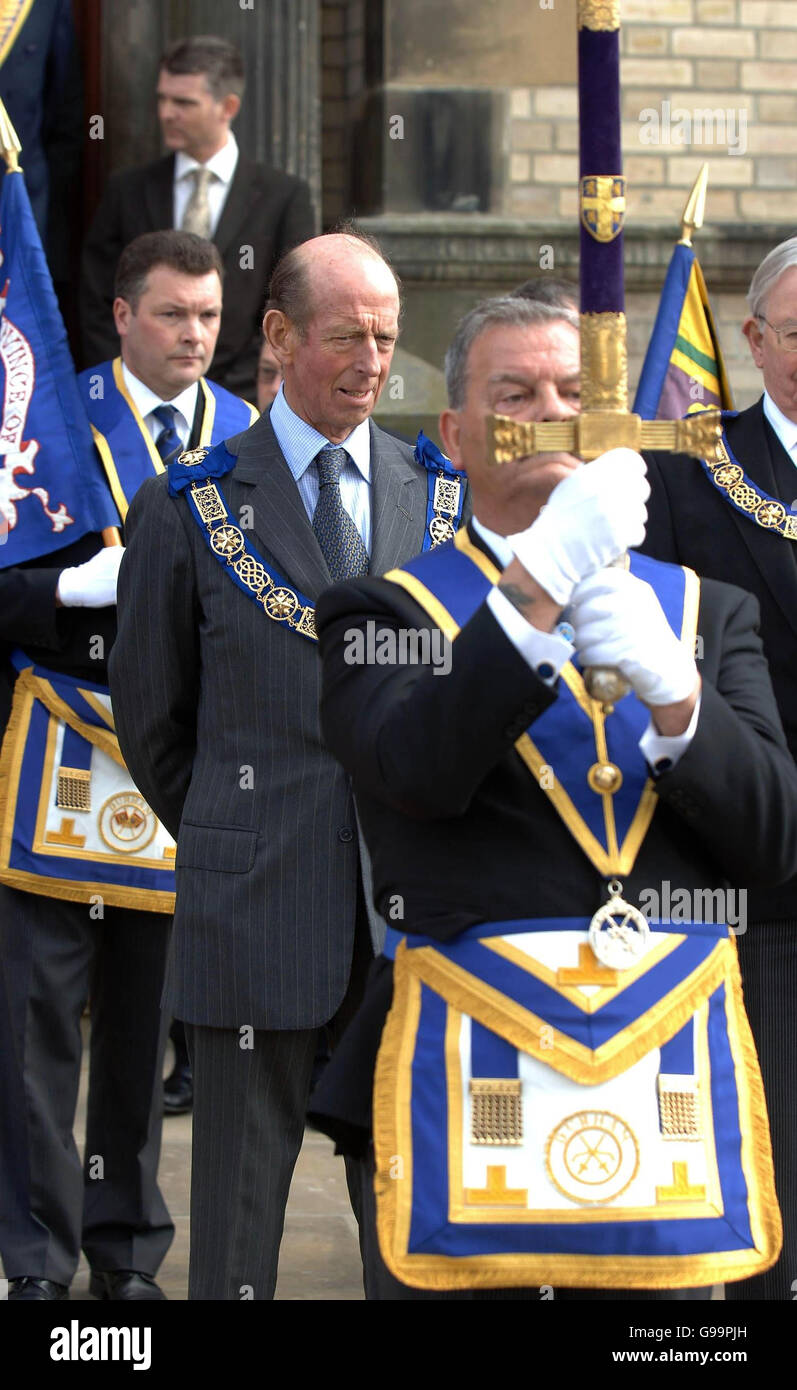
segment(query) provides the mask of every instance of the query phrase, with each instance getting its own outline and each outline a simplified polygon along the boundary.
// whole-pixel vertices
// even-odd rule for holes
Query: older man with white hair
[[[320,676],[313,615],[319,593],[344,574],[386,571],[431,543],[441,459],[430,472],[407,445],[379,430],[370,417],[388,378],[399,325],[399,283],[374,243],[359,236],[332,232],[288,252],[273,278],[263,331],[285,378],[269,411],[217,450],[188,452],[150,487],[144,483],[130,511],[120,594],[120,628],[111,668],[118,731],[140,789],[178,838],[176,915],[166,993],[167,1006],[185,1022],[194,1078],[191,1254],[188,1297],[203,1300],[271,1299],[275,1288],[279,1246],[291,1175],[300,1147],[318,1043],[335,1042],[359,999],[380,925],[367,917],[354,805],[348,779],[322,744],[318,719]],[[194,487],[203,481],[223,531],[208,528],[193,508]],[[449,486],[460,498],[460,480],[451,473]],[[148,574],[156,600],[144,599]]]
[[[754,274],[748,294],[749,314],[742,326],[755,363],[763,375],[764,395],[746,411],[725,414],[723,442],[716,462],[681,457],[647,461],[651,493],[645,550],[657,558],[687,564],[705,576],[732,582],[756,595],[761,609],[761,634],[783,725],[792,756],[797,759],[797,235],[779,244],[766,256]],[[770,1114],[778,1194],[784,1220],[784,1248],[778,1263],[764,1275],[728,1286],[727,1299],[792,1299],[797,1275],[797,1077],[794,1061],[797,1051],[797,877],[782,886],[751,890],[747,907],[748,930],[738,938],[745,999],[760,1058]]]

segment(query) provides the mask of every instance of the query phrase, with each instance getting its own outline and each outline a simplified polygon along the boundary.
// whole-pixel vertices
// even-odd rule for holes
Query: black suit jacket
[[[213,238],[224,263],[223,309],[221,325],[213,362],[207,374],[232,392],[254,400],[257,361],[262,339],[261,325],[270,276],[281,254],[314,235],[315,222],[306,181],[239,156],[229,193]],[[88,364],[117,356],[119,346],[112,315],[114,276],[121,251],[134,237],[173,226],[173,183],[175,155],[170,155],[142,167],[111,175],[83,247],[81,306],[84,363]]]
[[[445,678],[422,666],[353,665],[347,660],[344,634],[372,620],[380,627],[433,626],[411,596],[387,581],[367,579],[334,586],[321,599],[317,613],[323,666],[322,729],[329,746],[351,775],[372,860],[377,905],[384,909],[394,893],[404,898],[403,928],[444,939],[479,921],[529,916],[592,915],[605,896],[601,877],[571,837],[514,748],[515,740],[556,698],[507,639],[485,603],[462,629],[452,648],[452,670]],[[756,626],[758,608],[750,596],[731,586],[703,583],[699,632],[704,642],[702,703],[697,731],[685,755],[657,783],[660,802],[632,873],[623,878],[631,900],[666,871],[672,883],[691,889],[721,883],[785,878],[797,865],[797,770],[789,759]]]
[[[115,610],[114,606],[98,609],[56,607],[55,594],[62,569],[84,563],[101,548],[101,537],[89,534],[48,556],[0,571],[0,645],[2,652],[0,663],[0,737],[8,722],[16,673],[7,656],[13,647],[20,646],[32,661],[54,671],[64,672],[90,682],[103,683],[107,680],[106,657],[115,636]],[[103,638],[102,648],[95,642],[98,635]]]
[[[323,669],[321,724],[327,743],[351,776],[372,861],[377,905],[383,909],[399,894],[405,910],[399,929],[445,939],[480,921],[552,916],[591,916],[605,898],[604,881],[578,846],[513,746],[516,739],[557,698],[513,647],[485,603],[463,627],[452,648],[452,669],[445,678],[419,666],[352,665],[345,659],[351,632],[372,621],[378,628],[433,627],[428,616],[404,590],[383,580],[357,580],[333,587],[320,600],[317,613]],[[797,865],[797,772],[788,756],[756,625],[756,601],[733,586],[704,582],[698,630],[704,643],[702,703],[695,737],[675,767],[657,780],[659,803],[632,872],[623,876],[624,894],[632,902],[665,879],[691,891],[757,879],[784,879]],[[312,1107],[325,1129],[356,1151],[355,1129],[368,1129],[373,1061],[391,991],[391,967],[383,960],[377,965],[365,1003],[328,1067]]]
[[[349,780],[323,745],[318,720],[320,669],[316,644],[273,622],[235,584],[210,552],[184,498],[169,498],[166,475],[143,483],[127,516],[127,553],[121,568],[118,598],[119,634],[110,660],[110,679],[120,744],[137,785],[178,842],[176,915],[165,1003],[177,1016],[194,1023],[223,1027],[308,1028],[327,1022],[341,1002],[348,982],[354,935],[358,866],[356,821]],[[239,460],[222,485],[231,513],[245,521],[254,547],[293,585],[314,601],[331,580],[296,484],[278,446],[267,414],[226,444]],[[371,423],[372,572],[382,572],[422,549],[428,476],[412,459],[411,450]]]
[[[756,596],[760,608],[761,636],[791,757],[797,760],[797,544],[748,520],[711,484],[698,460],[683,455],[673,456],[651,454],[647,456],[651,493],[646,541],[641,549],[654,557],[688,565],[704,576],[734,583]],[[727,423],[729,445],[752,481],[790,506],[797,497],[797,470],[763,414],[763,399]],[[748,911],[752,920],[794,919],[797,914],[797,878],[782,886],[762,884],[751,890]]]

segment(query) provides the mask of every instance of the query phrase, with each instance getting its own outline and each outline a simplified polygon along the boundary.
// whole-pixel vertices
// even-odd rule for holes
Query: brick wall
[[[628,217],[638,222],[674,224],[702,161],[709,161],[710,176],[707,220],[716,223],[782,222],[788,227],[797,223],[797,0],[624,0],[621,68],[624,166],[628,181]],[[577,170],[577,105],[574,87],[513,88],[507,103],[506,171],[503,213],[568,221],[575,215]]]
[[[710,170],[706,226],[769,224],[774,232],[772,243],[797,231],[797,0],[622,0],[622,136],[630,226],[654,225],[675,239],[684,202],[704,159]],[[571,225],[577,214],[578,140],[576,91],[572,85],[512,89],[507,100],[503,215],[548,222],[555,250],[557,222]],[[747,310],[743,293],[727,291],[717,270],[707,280],[737,404],[746,405],[759,395],[761,379],[739,330]],[[632,381],[637,377],[659,296],[631,291],[628,297]]]

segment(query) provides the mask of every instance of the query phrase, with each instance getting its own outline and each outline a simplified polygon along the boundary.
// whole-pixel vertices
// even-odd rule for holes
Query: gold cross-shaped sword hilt
[[[718,409],[707,409],[683,419],[647,421],[632,413],[609,411],[591,411],[564,421],[538,422],[520,422],[506,416],[489,416],[488,423],[491,465],[499,465],[542,452],[569,452],[589,462],[611,448],[623,447],[689,454],[700,458],[713,457],[722,433],[721,414]]]
[[[519,422],[506,416],[488,416],[489,463],[497,466],[525,457],[544,452],[569,452],[589,461],[612,448],[623,447],[689,454],[699,458],[713,458],[722,434],[721,412],[713,407],[683,419],[648,421],[624,410],[591,410],[564,421],[540,422]],[[593,667],[585,671],[585,682],[589,695],[602,704],[607,715],[617,701],[629,691],[629,684],[617,669],[609,667]]]

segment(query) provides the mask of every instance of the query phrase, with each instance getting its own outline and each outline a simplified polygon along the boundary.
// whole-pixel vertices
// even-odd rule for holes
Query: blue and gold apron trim
[[[174,911],[174,842],[134,786],[119,749],[107,688],[35,666],[20,651],[11,657],[18,671],[11,713],[0,752],[0,882],[23,891],[70,900],[169,913]]]
[[[0,15],[0,67],[5,62],[15,42],[32,6],[33,0],[6,0],[2,7]]]
[[[566,918],[482,924],[446,945],[408,936],[396,949],[393,1004],[386,1023],[377,1065],[374,1110],[378,1228],[382,1256],[395,1277],[415,1288],[446,1289],[549,1284],[574,1287],[673,1288],[739,1279],[766,1269],[778,1257],[781,1235],[763,1093],[752,1037],[744,1014],[735,945],[725,925],[689,924],[680,932],[652,922],[650,947],[628,981],[594,961],[588,969],[588,920]],[[574,1007],[573,987],[602,1002],[592,1011]],[[599,972],[620,977],[614,984],[594,979]]]
[[[131,501],[143,481],[166,470],[148,428],[125,384],[120,357],[81,372],[78,378],[96,444],[120,518],[124,521]],[[203,410],[198,445],[209,448],[249,426],[258,416],[256,408],[203,378],[199,378],[199,388],[202,394]]]
[[[714,459],[701,459],[702,466],[711,483],[720,491],[741,515],[763,529],[783,536],[788,539],[797,541],[797,509],[786,505],[766,492],[761,486],[751,480],[734,454],[727,439],[725,432],[717,445]],[[735,418],[738,412],[728,411],[722,414],[723,421]]]
[[[603,876],[629,873],[656,809],[657,797],[638,743],[649,722],[649,711],[632,692],[621,701],[607,719],[600,703],[589,698],[578,663],[570,662],[561,669],[557,700],[539,717],[514,747],[584,852]],[[413,560],[400,569],[390,571],[385,577],[407,590],[452,643],[500,577],[500,572],[462,529],[452,543]],[[672,629],[692,653],[694,649],[699,601],[699,580],[691,570],[659,562],[632,551],[629,566],[635,575],[653,586]],[[610,778],[606,788],[596,775]],[[553,770],[553,777],[543,776],[546,769]]]

